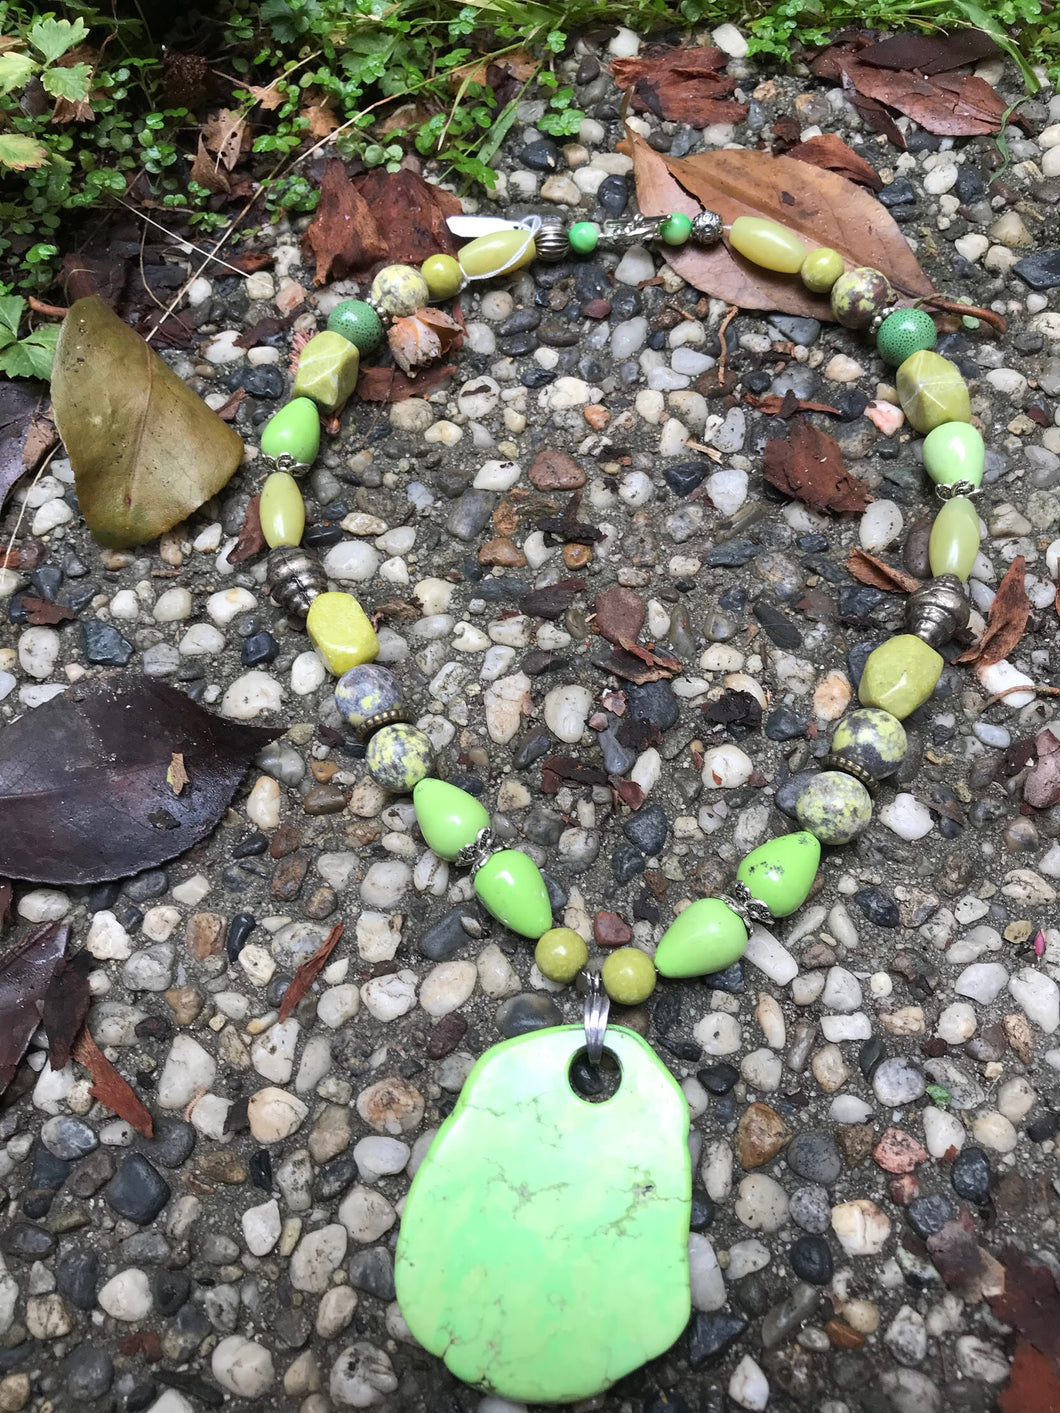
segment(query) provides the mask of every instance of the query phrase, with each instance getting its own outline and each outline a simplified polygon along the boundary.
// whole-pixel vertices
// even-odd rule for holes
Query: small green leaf
[[[0,327],[10,332],[10,334],[17,338],[18,330],[25,308],[26,300],[17,296],[0,297]]]
[[[80,18],[74,21],[47,18],[38,21],[30,27],[28,34],[29,42],[43,57],[46,63],[52,63],[84,39],[88,33],[88,28]]]
[[[8,133],[0,133],[0,166],[16,170],[22,170],[41,167],[48,162],[48,152],[44,145],[27,136]]]
[[[0,352],[0,371],[12,378],[26,378],[39,376],[35,371],[33,358],[22,342],[14,342]]]
[[[92,69],[87,63],[79,63],[68,67],[58,67],[46,69],[41,76],[41,82],[46,91],[53,96],[65,98],[71,101],[85,100],[89,94]]]
[[[926,1092],[936,1106],[942,1106],[950,1103],[952,1099],[950,1091],[943,1086],[938,1084],[928,1084],[926,1087]]]
[[[50,381],[52,373],[54,354],[60,331],[59,326],[48,326],[40,329],[27,336],[18,346],[29,362],[32,368],[31,376]]]
[[[12,51],[0,55],[0,94],[6,94],[22,87],[39,67],[31,57],[26,54]]]

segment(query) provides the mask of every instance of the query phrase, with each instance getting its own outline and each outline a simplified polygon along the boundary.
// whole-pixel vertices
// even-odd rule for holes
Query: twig
[[[1029,692],[1036,695],[1043,695],[1060,696],[1060,687],[1047,684],[1017,684],[997,692],[983,702],[977,714],[982,715],[992,706],[1012,694],[1018,692]]]
[[[118,202],[133,214],[148,224],[161,231],[175,243],[181,245],[222,265],[227,269],[243,278],[247,277],[246,272],[223,260],[217,259],[203,248],[183,237],[177,235],[159,222],[120,198],[116,198]]]
[[[727,360],[727,347],[725,336],[728,326],[740,311],[740,307],[734,304],[730,306],[725,316],[720,323],[718,334],[720,342],[720,352],[717,366],[719,382],[723,383]]]
[[[699,442],[689,439],[682,444],[691,449],[700,452],[716,462],[722,461],[723,457],[721,453],[715,449]]]
[[[143,289],[158,308],[163,309],[164,305],[147,283],[144,262],[144,251],[146,239],[146,227],[141,232],[138,254],[138,265]]]

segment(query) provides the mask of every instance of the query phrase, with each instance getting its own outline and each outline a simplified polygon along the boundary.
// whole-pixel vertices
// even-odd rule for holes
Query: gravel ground
[[[315,329],[348,286],[314,293],[292,229],[275,228],[273,271],[191,286],[201,356],[166,356],[217,407],[241,384],[247,462],[224,495],[144,552],[100,552],[82,527],[63,460],[29,491],[28,530],[46,549],[32,589],[76,607],[79,622],[29,629],[8,571],[0,711],[8,720],[110,662],[168,680],[229,716],[284,724],[211,839],[168,867],[91,891],[20,888],[17,912],[28,922],[65,916],[97,962],[91,1029],[157,1116],[157,1138],[146,1143],[92,1100],[81,1069],[52,1074],[39,1047],[0,1111],[0,1410],[268,1408],[514,1412],[514,1405],[469,1391],[411,1340],[393,1297],[393,1248],[407,1184],[476,1057],[504,1035],[581,1016],[580,997],[541,978],[528,946],[486,922],[462,874],[424,851],[408,799],[386,797],[341,734],[324,668],[266,600],[263,565],[225,561],[261,477],[255,435],[289,389],[283,339],[245,354],[232,343],[243,327],[308,300],[295,326]],[[864,130],[840,92],[735,59],[751,115],[737,130],[640,123],[656,147],[678,153],[756,139],[780,113],[848,139],[890,183],[882,194],[939,287],[1005,313],[1010,332],[947,335],[940,344],[968,376],[989,449],[981,513],[989,528],[970,586],[978,616],[1014,555],[1025,556],[1034,616],[1011,661],[981,674],[953,666],[910,726],[912,753],[856,847],[829,852],[809,903],[718,978],[662,984],[646,1006],[621,1018],[647,1036],[688,1095],[695,1185],[691,1329],[666,1356],[582,1408],[623,1413],[812,1408],[822,1413],[977,1413],[994,1407],[1017,1339],[983,1300],[993,1266],[957,1279],[954,1249],[1015,1247],[1056,1271],[1060,932],[1052,927],[1060,868],[1060,809],[1023,813],[1020,770],[1003,753],[1054,719],[1054,697],[1014,694],[984,710],[986,696],[1020,681],[1057,682],[1054,595],[1060,544],[1060,316],[1011,267],[1058,245],[1060,98],[1025,104],[1038,138],[1009,137],[1010,166],[988,192],[1000,155],[990,138],[957,143],[913,132],[905,155]],[[828,519],[772,495],[759,476],[760,448],[784,423],[696,390],[717,359],[723,305],[702,298],[638,252],[527,272],[464,301],[470,331],[457,383],[426,401],[351,408],[305,488],[331,577],[385,617],[380,660],[397,667],[448,778],[486,799],[499,837],[519,840],[545,868],[560,916],[589,936],[652,948],[680,902],[719,889],[746,850],[790,826],[791,777],[823,755],[870,645],[899,624],[903,600],[853,583],[842,567],[853,544],[926,572],[924,524],[932,509],[914,438],[864,413],[890,375],[858,335],[810,320],[742,314],[728,326],[728,365],[748,392],[794,392],[841,408],[828,428],[879,498],[864,515]],[[593,58],[576,59],[579,102],[592,116],[562,150],[533,127],[544,106],[527,102],[504,154],[506,209],[619,214],[633,209],[615,88]],[[609,674],[590,620],[596,594],[617,583],[643,600],[648,640],[685,664],[674,681],[636,687]],[[636,817],[601,786],[542,793],[542,759],[552,751],[630,777],[648,794]],[[282,1026],[276,1008],[295,968],[340,918],[346,935],[319,984]],[[600,543],[562,546],[534,527],[579,488]],[[762,702],[762,727],[713,727],[700,709],[730,688]],[[521,610],[525,594],[579,571],[586,586],[556,618]],[[717,448],[717,463],[688,451],[689,436]],[[1015,76],[983,66],[1006,93]]]

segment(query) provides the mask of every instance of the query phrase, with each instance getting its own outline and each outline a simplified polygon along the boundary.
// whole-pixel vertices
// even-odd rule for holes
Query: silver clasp
[[[586,1042],[586,1049],[589,1062],[595,1069],[600,1063],[609,1013],[610,1000],[603,988],[599,973],[590,971],[585,974],[587,990],[584,1006],[584,1026]]]

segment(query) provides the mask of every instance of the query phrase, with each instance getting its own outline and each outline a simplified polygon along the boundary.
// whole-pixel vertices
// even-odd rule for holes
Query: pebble
[[[210,1367],[214,1377],[223,1389],[234,1396],[247,1399],[261,1398],[272,1386],[276,1377],[272,1355],[268,1349],[242,1335],[234,1334],[223,1338],[213,1350]]]
[[[881,823],[899,837],[910,842],[914,842],[926,836],[934,827],[934,820],[930,810],[913,795],[907,792],[899,792],[879,810],[878,815]]]
[[[113,1318],[128,1323],[135,1323],[145,1320],[151,1312],[153,1301],[150,1281],[145,1271],[135,1267],[121,1271],[110,1279],[98,1292],[97,1300],[102,1310]]]
[[[985,1203],[989,1195],[991,1173],[989,1161],[980,1147],[969,1146],[962,1149],[954,1160],[950,1172],[951,1183],[956,1193],[967,1200],[979,1204]]]
[[[831,1226],[845,1253],[849,1256],[874,1255],[880,1252],[888,1239],[891,1229],[891,1220],[871,1199],[860,1198],[835,1205],[831,1214]]]
[[[592,695],[587,688],[572,684],[554,688],[545,696],[543,707],[543,716],[548,727],[559,740],[572,745],[581,739],[592,704]]]
[[[298,1129],[308,1113],[308,1106],[299,1099],[279,1088],[270,1086],[257,1091],[248,1101],[247,1111],[251,1133],[259,1143],[274,1143],[288,1137]]]
[[[788,1216],[788,1197],[780,1183],[766,1174],[752,1173],[739,1182],[733,1210],[739,1221],[752,1230],[771,1232],[780,1228]]]

